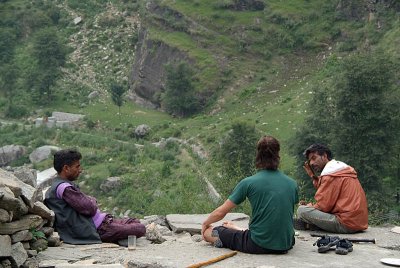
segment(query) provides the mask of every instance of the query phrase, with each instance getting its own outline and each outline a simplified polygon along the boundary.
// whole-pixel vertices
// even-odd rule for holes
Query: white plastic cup
[[[129,235],[128,238],[128,250],[135,250],[136,248],[136,236],[134,235]]]

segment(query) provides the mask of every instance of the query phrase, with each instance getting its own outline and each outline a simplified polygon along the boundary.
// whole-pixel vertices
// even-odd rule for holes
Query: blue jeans
[[[345,234],[358,232],[353,230],[349,229],[339,222],[339,221],[335,215],[323,212],[313,207],[306,206],[300,205],[297,210],[297,217],[307,223],[315,225],[320,228],[329,232],[336,233],[343,233]]]

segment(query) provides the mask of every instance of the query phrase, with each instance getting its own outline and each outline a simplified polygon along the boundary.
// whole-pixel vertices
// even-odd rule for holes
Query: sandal
[[[317,245],[318,247],[318,253],[324,253],[328,251],[333,247],[337,245],[340,240],[341,239],[337,236],[331,236],[325,235],[321,237],[313,244],[313,246]]]
[[[347,255],[348,253],[353,251],[353,244],[349,241],[346,239],[342,239],[340,240],[339,240],[336,246],[336,251],[335,249],[336,254],[343,255]]]

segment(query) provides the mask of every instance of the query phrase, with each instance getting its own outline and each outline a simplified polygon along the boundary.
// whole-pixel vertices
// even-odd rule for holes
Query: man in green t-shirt
[[[265,136],[260,139],[257,145],[256,163],[257,173],[240,181],[224,204],[214,210],[202,224],[202,234],[204,240],[212,243],[218,247],[224,247],[247,253],[260,254],[272,253],[279,254],[285,253],[294,246],[293,214],[294,207],[298,202],[298,195],[296,182],[278,170],[280,159],[279,153],[280,149],[279,141],[270,136]],[[226,214],[242,202],[248,197],[252,210],[252,216],[249,225],[249,229],[244,230],[229,222],[225,222],[222,226],[213,227],[212,224],[224,218]]]

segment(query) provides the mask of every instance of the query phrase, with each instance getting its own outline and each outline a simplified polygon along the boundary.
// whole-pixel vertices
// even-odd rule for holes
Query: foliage
[[[114,104],[118,106],[119,110],[119,116],[121,113],[121,107],[123,104],[123,100],[124,102],[123,96],[127,89],[124,86],[114,82],[112,82],[110,86],[110,88],[111,98]]]
[[[310,143],[321,142],[327,144],[339,160],[343,161],[355,167],[360,180],[367,192],[380,191],[383,183],[382,178],[389,172],[387,162],[396,157],[395,150],[395,145],[398,139],[396,135],[399,125],[398,116],[399,112],[398,101],[394,95],[391,87],[394,76],[393,72],[396,68],[387,56],[379,51],[372,53],[357,53],[350,56],[341,62],[329,62],[328,69],[335,71],[329,86],[320,83],[310,104],[310,113],[303,126],[292,141],[292,151],[298,160],[299,173],[305,158],[300,154]],[[309,179],[304,178],[307,184],[311,187]]]
[[[230,130],[222,142],[219,155],[222,163],[222,169],[226,179],[227,187],[228,191],[232,190],[234,185],[240,180],[253,174],[254,172],[254,168],[255,150],[258,136],[254,125],[246,122],[234,122],[232,125]]]
[[[38,230],[34,229],[36,228],[32,228],[28,231],[30,231],[30,233],[32,233],[34,239],[36,239],[41,238],[46,239],[46,237],[45,235],[42,231]]]
[[[397,137],[399,124],[396,118],[399,113],[398,102],[394,102],[390,95],[392,82],[394,78],[393,70],[397,69],[387,55],[377,52],[372,55],[368,52],[352,55],[343,62],[343,71],[340,75],[335,87],[336,91],[335,98],[336,115],[333,122],[336,126],[332,141],[332,145],[343,160],[354,165],[357,169],[361,181],[367,190],[381,191],[382,175],[387,173],[384,167],[387,160],[393,156],[395,142]]]
[[[169,113],[184,117],[191,115],[197,112],[200,108],[200,103],[196,94],[195,88],[192,81],[193,71],[188,64],[184,62],[180,62],[175,66],[171,64],[166,65],[167,78],[165,95],[162,99],[163,104]]]
[[[58,36],[54,28],[43,28],[36,33],[33,43],[32,57],[36,59],[37,64],[36,68],[30,77],[34,92],[33,93],[34,100],[39,103],[47,103],[54,98],[53,87],[61,74],[61,68],[65,63],[67,52],[65,47]]]

